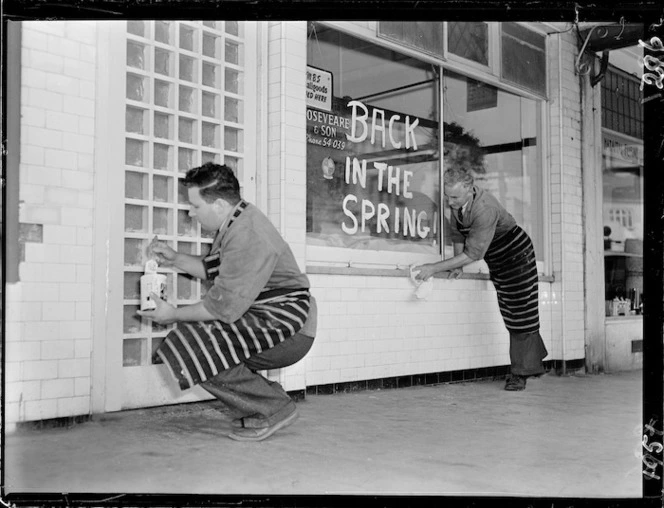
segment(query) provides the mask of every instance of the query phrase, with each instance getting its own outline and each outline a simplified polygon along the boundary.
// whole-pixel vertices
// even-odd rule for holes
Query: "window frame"
[[[542,172],[543,218],[543,251],[537,263],[538,272],[541,276],[550,277],[553,273],[553,264],[551,250],[551,236],[550,169],[549,154],[550,150],[549,127],[549,107],[547,98],[500,79],[500,68],[487,72],[487,67],[478,65],[460,57],[450,58],[447,52],[447,36],[443,39],[445,47],[445,58],[437,58],[428,53],[419,52],[411,47],[379,35],[377,22],[373,28],[360,27],[349,22],[329,21],[319,21],[320,24],[346,34],[437,66],[441,74],[446,70],[453,71],[494,86],[504,91],[523,97],[538,101],[540,112],[540,130],[542,134],[542,148],[540,156],[540,165]],[[348,249],[308,245],[305,238],[307,266],[325,269],[341,269],[340,273],[347,269],[358,268],[383,272],[387,268],[405,269],[412,264],[440,261],[444,259],[444,243],[439,256],[410,253]],[[500,27],[498,23],[488,22],[493,28],[489,41],[490,63],[500,66]],[[443,243],[444,206],[442,202],[443,190],[443,162],[441,158],[439,176],[441,195],[441,209],[438,226]],[[478,261],[464,267],[464,273],[487,273],[485,261]],[[518,23],[540,34],[544,32],[524,23]],[[439,78],[439,94],[442,99],[443,87],[443,80]],[[442,107],[439,113],[440,126],[444,121]],[[547,95],[549,81],[547,76]]]

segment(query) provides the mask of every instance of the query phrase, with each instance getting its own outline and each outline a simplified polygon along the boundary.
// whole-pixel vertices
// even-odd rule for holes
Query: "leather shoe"
[[[261,441],[267,438],[279,430],[288,426],[296,421],[299,415],[299,413],[295,410],[283,419],[275,423],[274,425],[260,428],[238,428],[231,433],[228,437],[234,440],[241,441]]]

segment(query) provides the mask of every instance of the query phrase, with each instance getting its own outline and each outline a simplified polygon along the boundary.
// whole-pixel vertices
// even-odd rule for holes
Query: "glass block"
[[[171,122],[172,116],[170,115],[155,112],[154,117],[154,136],[161,138],[170,139],[172,138],[172,133]]]
[[[144,147],[145,143],[144,142],[132,139],[126,139],[125,148],[125,164],[135,166],[144,166]]]
[[[224,149],[230,151],[239,152],[239,133],[238,129],[228,128],[230,127],[224,127]]]
[[[177,248],[178,252],[186,253],[187,254],[196,255],[196,244],[192,242],[184,242],[180,241],[179,243],[178,241]]]
[[[124,305],[123,333],[140,333],[141,329],[141,322],[142,318],[135,313],[140,309],[138,305],[133,304],[131,305]]]
[[[159,48],[155,48],[155,55],[154,70],[155,72],[163,75],[170,76],[172,71],[171,58],[172,52]]]
[[[180,48],[186,50],[190,51],[194,51],[194,37],[195,31],[191,28],[180,24],[180,34],[179,42]]]
[[[194,89],[180,85],[179,90],[179,110],[191,113],[195,113],[195,93]]]
[[[219,126],[206,122],[202,122],[202,143],[204,146],[216,148],[219,146],[218,136]]]
[[[217,27],[217,22],[215,21],[203,21],[203,25],[210,28],[216,29]]]
[[[124,241],[124,265],[127,266],[144,267],[144,265],[147,260],[145,254],[148,244],[148,240],[127,238]]]
[[[217,107],[217,101],[219,96],[211,93],[206,92],[202,92],[202,104],[201,111],[202,115],[210,117],[216,117]]]
[[[188,211],[184,210],[178,210],[178,236],[185,236],[196,237],[196,222],[188,215]]]
[[[124,291],[123,295],[124,299],[129,300],[136,300],[140,299],[140,278],[143,272],[124,272]]]
[[[171,99],[171,86],[169,83],[159,80],[155,79],[154,86],[154,99],[155,105],[165,107],[170,107],[172,102]]]
[[[225,29],[226,33],[237,36],[239,35],[239,25],[238,21],[226,21],[225,24]]]
[[[195,65],[195,60],[192,58],[183,55],[179,55],[179,78],[186,81],[192,82],[196,82]]]
[[[225,97],[224,100],[224,120],[231,122],[237,123],[241,122],[240,113],[240,102],[236,99]]]
[[[137,205],[125,204],[125,232],[148,232],[147,207]]]
[[[148,200],[148,176],[147,174],[130,171],[125,171],[125,198]]]
[[[203,85],[216,88],[219,88],[219,83],[218,79],[219,75],[219,66],[208,62],[203,62],[203,77],[202,81]]]
[[[160,235],[172,235],[173,233],[172,210],[168,208],[154,207],[153,210],[153,233]]]
[[[194,279],[190,276],[185,274],[178,274],[177,281],[177,300],[188,300],[192,299],[196,297],[196,283]]]
[[[233,64],[239,64],[239,48],[238,44],[230,41],[225,41],[225,62]]]
[[[145,24],[143,21],[133,20],[129,20],[127,23],[127,32],[136,35],[143,37],[145,36]]]
[[[231,168],[237,177],[238,173],[237,171],[238,169],[238,158],[230,156],[225,156],[224,159],[224,164]]]
[[[127,41],[126,54],[127,66],[136,68],[141,69],[145,69],[145,46],[141,44],[131,41]]]
[[[240,72],[234,69],[226,68],[225,71],[225,83],[224,88],[227,92],[239,94],[241,85],[240,80]]]
[[[170,44],[171,40],[170,31],[171,26],[171,22],[167,21],[155,21],[155,40],[166,44]]]
[[[194,167],[194,156],[195,152],[193,150],[184,148],[178,148],[178,170],[181,172],[185,172]]]
[[[126,79],[126,95],[127,99],[139,101],[145,101],[148,99],[145,96],[144,78],[133,74],[127,74]]]
[[[172,190],[172,186],[173,178],[164,176],[157,175],[153,175],[153,201],[160,202],[171,202]]]
[[[216,236],[217,232],[216,230],[212,231],[203,229],[201,228],[200,236],[204,239],[212,239]]]
[[[156,354],[157,349],[159,348],[165,339],[164,337],[152,337],[152,350],[151,357],[150,362],[151,360],[152,365],[158,365],[164,363],[162,359]]]
[[[220,157],[218,153],[202,152],[201,155],[201,164],[206,164],[204,163],[210,162],[219,163]]]
[[[194,143],[194,121],[189,119],[184,118],[180,118],[179,120],[178,139],[183,142]]]
[[[219,58],[219,45],[220,37],[205,33],[203,36],[203,46],[202,51],[203,55],[214,58]]]
[[[139,134],[145,134],[145,110],[128,106],[126,107],[125,122],[125,128],[127,132]]]
[[[189,203],[188,196],[188,189],[184,184],[183,179],[178,178],[178,204],[187,204]]]
[[[161,170],[169,170],[171,166],[170,162],[171,156],[171,146],[155,143],[154,145],[154,149],[153,168]]]
[[[141,366],[142,361],[142,352],[145,339],[125,339],[123,342],[123,367]]]

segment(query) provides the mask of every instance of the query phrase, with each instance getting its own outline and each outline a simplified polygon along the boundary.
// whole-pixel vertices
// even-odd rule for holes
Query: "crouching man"
[[[208,256],[195,256],[175,251],[163,242],[153,242],[151,249],[161,265],[174,267],[213,284],[199,303],[176,308],[152,294],[158,307],[150,311],[139,311],[140,315],[162,324],[176,323],[156,352],[173,374],[183,390],[198,384],[229,407],[234,414],[232,440],[260,441],[294,422],[298,415],[295,404],[280,385],[261,376],[257,371],[287,367],[301,360],[312,347],[316,329],[316,303],[309,291],[309,279],[300,270],[290,248],[266,216],[257,207],[241,199],[238,181],[230,168],[224,165],[208,163],[188,171],[184,180],[191,208],[189,215],[197,219],[202,228],[217,233]]]

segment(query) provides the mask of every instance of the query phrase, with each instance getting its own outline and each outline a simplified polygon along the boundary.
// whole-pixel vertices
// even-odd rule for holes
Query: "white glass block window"
[[[158,326],[135,315],[140,305],[139,282],[146,260],[146,248],[155,235],[177,250],[196,255],[208,253],[214,234],[200,230],[200,225],[189,217],[187,191],[182,182],[187,171],[208,161],[227,164],[233,168],[242,186],[244,154],[244,61],[245,45],[242,22],[150,21],[131,20],[126,22],[126,68],[124,168],[125,183],[124,190],[123,357],[123,366],[145,366],[156,362],[152,355],[172,326]],[[206,287],[197,280],[168,268],[159,268],[167,277],[167,300],[175,306],[197,302],[205,295]]]

